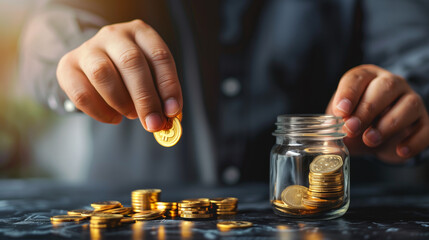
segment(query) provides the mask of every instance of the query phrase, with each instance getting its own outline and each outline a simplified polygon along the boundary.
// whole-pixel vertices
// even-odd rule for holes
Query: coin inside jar
[[[291,207],[296,208],[305,208],[302,203],[302,199],[307,196],[307,194],[308,188],[304,186],[298,185],[291,185],[284,189],[282,193],[281,194],[281,198],[284,203]]]
[[[337,155],[319,155],[314,159],[310,165],[310,168],[311,172],[316,173],[329,173],[334,172],[341,168],[343,166],[343,162],[341,156]]]

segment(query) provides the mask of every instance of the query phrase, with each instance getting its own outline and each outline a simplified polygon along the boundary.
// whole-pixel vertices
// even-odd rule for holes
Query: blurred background
[[[0,0],[0,51],[1,55],[0,62],[0,178],[53,178],[71,182],[77,182],[82,181],[81,172],[84,167],[88,147],[85,132],[86,119],[82,115],[59,116],[36,102],[21,90],[18,83],[19,75],[18,71],[19,61],[19,44],[21,32],[32,12],[43,0]]]
[[[0,0],[0,51],[1,55],[0,62],[0,178],[50,178],[72,182],[83,182],[91,151],[90,138],[88,134],[89,125],[88,118],[79,114],[64,116],[59,116],[37,103],[18,88],[19,40],[21,31],[36,5],[44,0]],[[380,173],[382,182],[397,185],[417,185],[429,183],[428,168],[427,164],[412,168],[390,166],[379,164]],[[352,176],[359,173],[352,171]],[[356,171],[364,171],[364,169],[358,169]],[[367,167],[375,167],[373,164]]]

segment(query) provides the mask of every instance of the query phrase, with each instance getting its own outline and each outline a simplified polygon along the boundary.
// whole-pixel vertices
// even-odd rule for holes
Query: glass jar
[[[346,134],[341,131],[344,122],[341,117],[337,117],[330,115],[281,115],[277,117],[276,129],[273,134],[276,138],[276,143],[271,150],[270,171],[270,199],[273,210],[278,215],[293,218],[318,220],[336,218],[342,216],[347,210],[349,206],[349,193],[350,181],[349,174],[350,168],[349,152],[343,141]]]

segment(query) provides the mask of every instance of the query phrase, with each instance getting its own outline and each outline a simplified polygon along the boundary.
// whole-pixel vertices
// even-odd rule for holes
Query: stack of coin
[[[343,203],[344,189],[344,185],[343,162],[341,156],[335,155],[319,155],[310,163],[309,184],[309,188],[299,185],[290,185],[283,190],[281,194],[281,200],[273,200],[272,203],[275,209],[284,213],[295,215],[302,215],[315,214],[322,211],[338,207]]]
[[[146,210],[139,212],[133,215],[132,218],[137,221],[144,221],[157,219],[162,217],[163,211],[157,210]]]
[[[178,216],[178,206],[177,202],[158,202],[155,204],[155,208],[158,210],[163,211],[163,216],[166,218],[174,218]]]
[[[237,198],[229,197],[227,198],[214,198],[210,199],[210,201],[213,205],[216,213],[218,215],[233,215],[237,214],[237,208],[238,200]]]
[[[90,221],[90,227],[93,228],[111,228],[116,227],[121,225],[121,220],[123,217],[123,215],[119,214],[110,214],[100,213],[96,213],[92,215]]]
[[[309,187],[307,196],[303,200],[304,205],[321,209],[326,208],[332,208],[336,207],[342,203],[344,194],[344,176],[342,168],[343,166],[343,161],[340,155],[320,155],[315,158],[310,165],[309,182]]]
[[[180,217],[190,219],[202,219],[209,218],[213,217],[213,209],[212,204],[208,198],[199,198],[197,199],[191,199],[183,200],[179,203],[178,204]]]
[[[121,207],[123,207],[121,203],[118,201],[103,201],[101,202],[97,202],[90,204],[92,205],[90,206],[94,208],[94,212],[99,212],[110,209]]]
[[[142,189],[140,190],[136,190],[132,192],[131,197],[131,201],[132,207],[134,212],[142,212],[142,211],[155,209],[155,203],[159,201],[160,197],[161,191],[160,189]]]

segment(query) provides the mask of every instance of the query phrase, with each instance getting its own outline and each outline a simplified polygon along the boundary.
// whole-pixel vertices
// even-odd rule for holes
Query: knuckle
[[[373,114],[374,108],[374,104],[370,102],[364,101],[363,100],[360,104],[359,109],[359,113],[363,116],[372,116]]]
[[[387,120],[387,127],[386,129],[390,130],[394,130],[398,128],[398,122],[397,118],[391,118]]]
[[[121,68],[126,69],[133,69],[137,68],[141,65],[143,56],[139,49],[135,48],[131,48],[124,51],[124,52],[120,54],[119,59],[119,64]]]
[[[177,83],[177,81],[176,77],[172,74],[164,74],[159,76],[159,88],[162,89],[167,89],[176,87]]]
[[[417,94],[410,94],[407,98],[407,102],[410,107],[414,109],[418,109],[421,106],[422,102],[422,98]]]
[[[147,23],[146,24],[143,20],[139,19],[134,19],[136,20],[133,20],[129,23],[132,25],[137,28],[146,28],[148,26]]]
[[[106,25],[102,27],[99,31],[99,33],[102,33],[111,34],[117,31],[117,27],[116,24],[112,24],[110,25]]]
[[[112,71],[110,67],[110,64],[105,60],[99,60],[90,65],[89,74],[90,79],[93,79],[96,84],[105,84],[108,80],[111,75],[112,75]]]
[[[397,89],[399,84],[398,79],[394,77],[390,77],[386,76],[387,77],[382,77],[379,79],[379,83],[380,83],[384,91],[389,92],[391,92]]]
[[[91,100],[91,98],[90,94],[86,91],[79,90],[81,91],[76,91],[72,93],[72,97],[71,98],[75,104],[77,108],[81,109],[86,107],[90,104]]]
[[[169,51],[164,49],[154,49],[156,50],[151,51],[150,56],[154,64],[160,64],[168,62],[173,59]]]

